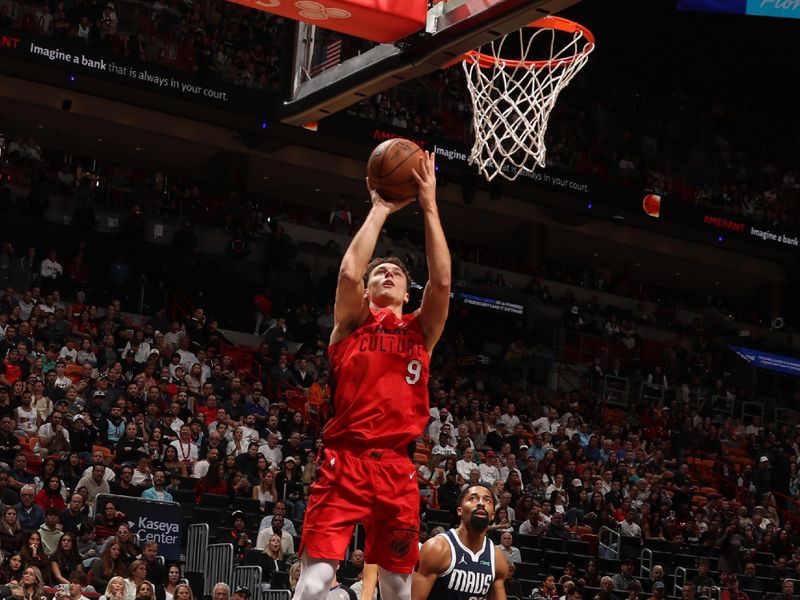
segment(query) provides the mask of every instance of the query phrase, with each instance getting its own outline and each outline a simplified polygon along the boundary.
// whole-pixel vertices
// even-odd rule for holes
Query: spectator
[[[513,538],[511,532],[502,532],[500,539],[500,549],[504,554],[509,565],[514,564],[521,563],[522,561],[520,550],[512,545]]]
[[[629,584],[636,579],[632,574],[633,568],[633,560],[627,558],[622,560],[620,567],[620,572],[616,574],[611,578],[613,583],[613,589],[627,591]]]

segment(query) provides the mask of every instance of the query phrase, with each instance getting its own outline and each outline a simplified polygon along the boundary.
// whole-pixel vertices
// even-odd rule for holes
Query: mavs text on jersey
[[[440,535],[446,539],[450,548],[451,559],[449,568],[440,575],[434,584],[429,597],[438,600],[484,600],[496,577],[495,568],[495,555],[494,544],[488,537],[484,537],[483,547],[478,553],[474,553],[463,545],[454,528]]]

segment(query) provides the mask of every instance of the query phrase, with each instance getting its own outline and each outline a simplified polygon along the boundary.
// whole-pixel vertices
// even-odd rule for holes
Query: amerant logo
[[[340,8],[330,8],[325,6],[321,3],[313,0],[299,0],[293,3],[299,11],[299,15],[304,18],[310,20],[347,19],[353,15],[348,11]],[[254,4],[263,8],[276,8],[281,6],[283,0],[256,0]]]
[[[319,2],[311,0],[300,0],[295,2],[295,6],[300,10],[300,15],[305,18],[315,20],[325,20],[329,18],[340,19],[350,18],[352,16],[350,12],[346,10],[338,8],[328,8]]]

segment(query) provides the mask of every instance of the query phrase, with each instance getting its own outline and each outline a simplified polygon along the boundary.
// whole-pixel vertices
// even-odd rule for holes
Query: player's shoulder
[[[445,534],[439,534],[425,541],[420,550],[420,563],[425,563],[429,565],[438,565],[444,570],[448,566],[451,559],[451,546]]]

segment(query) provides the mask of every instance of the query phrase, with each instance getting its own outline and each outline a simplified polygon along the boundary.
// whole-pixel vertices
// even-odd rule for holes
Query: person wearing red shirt
[[[201,504],[202,497],[203,493],[223,495],[228,494],[228,487],[223,474],[223,464],[218,461],[212,461],[209,465],[207,474],[199,480],[194,489],[196,497],[196,504]]]
[[[334,310],[334,325],[328,350],[335,387],[332,416],[325,425],[316,483],[312,484],[299,550],[302,567],[294,598],[306,600],[321,600],[326,597],[357,523],[362,522],[366,528],[365,562],[378,564],[381,595],[384,600],[410,599],[411,573],[418,559],[419,498],[415,468],[405,448],[421,434],[429,419],[428,379],[430,355],[444,328],[450,301],[451,261],[436,202],[435,158],[427,152],[413,173],[419,187],[418,202],[424,218],[429,279],[419,309],[404,316],[402,309],[409,299],[410,276],[403,262],[394,257],[370,260],[387,217],[411,203],[413,198],[392,202],[385,201],[375,190],[370,189],[372,209],[345,253],[340,266]]]

